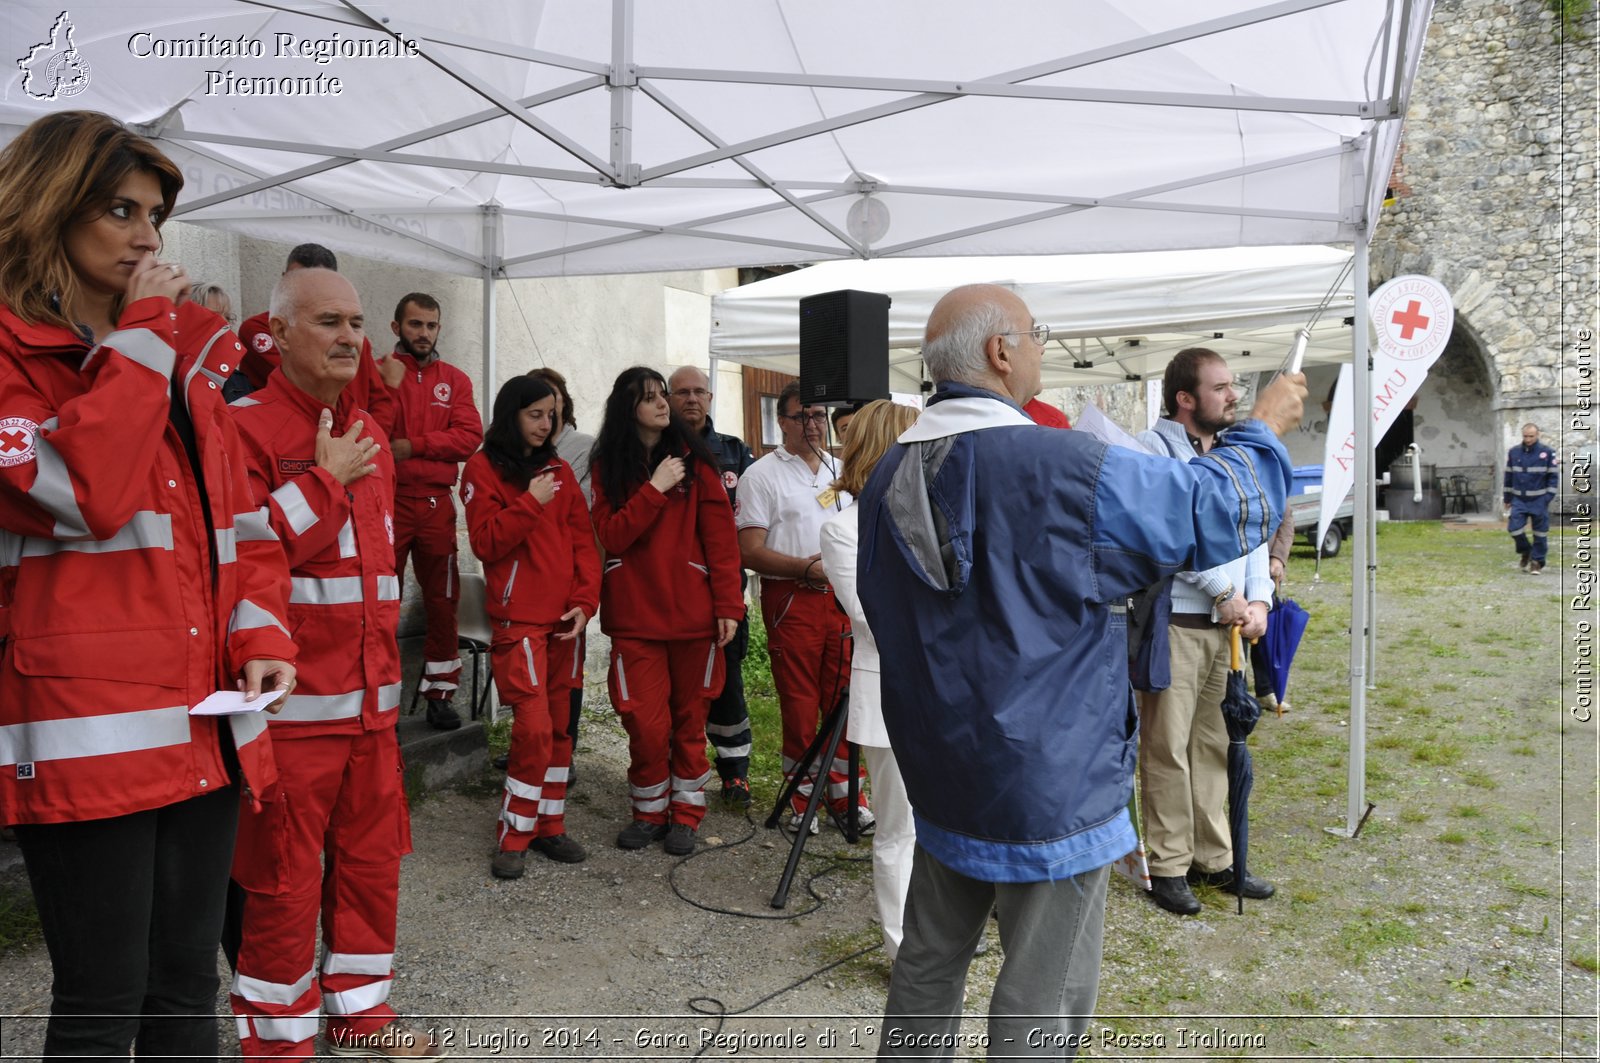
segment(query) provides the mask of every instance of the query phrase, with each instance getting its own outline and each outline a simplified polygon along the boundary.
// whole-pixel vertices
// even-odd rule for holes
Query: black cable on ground
[[[802,852],[804,857],[825,861],[829,864],[807,878],[802,885],[815,903],[804,910],[772,914],[735,910],[702,903],[687,895],[676,882],[677,871],[692,860],[751,842],[759,829],[747,808],[744,815],[750,830],[743,837],[699,850],[676,861],[669,872],[668,881],[673,892],[680,900],[702,911],[748,919],[771,921],[793,920],[816,912],[825,906],[825,899],[814,889],[814,883],[845,865],[870,861],[870,854],[858,857]],[[880,941],[819,968],[741,1008],[731,1010],[718,997],[698,996],[687,999],[687,1007],[695,1013],[715,1017],[716,1022],[711,1035],[691,1058],[700,1058],[715,1044],[727,1017],[745,1014],[799,987],[832,970],[882,948]],[[793,839],[785,832],[779,833],[792,843]]]

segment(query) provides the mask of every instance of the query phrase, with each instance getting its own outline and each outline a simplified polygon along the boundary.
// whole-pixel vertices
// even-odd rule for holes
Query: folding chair
[[[486,715],[490,724],[497,720],[499,703],[492,672],[486,664],[492,638],[492,626],[486,611],[486,583],[482,574],[463,572],[459,574],[458,627],[458,650],[471,659],[470,718],[477,719]],[[414,712],[420,697],[420,684],[412,699],[409,711]]]

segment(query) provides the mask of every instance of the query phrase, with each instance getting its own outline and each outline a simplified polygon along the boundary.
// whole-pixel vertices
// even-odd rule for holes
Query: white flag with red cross
[[[1374,448],[1420,388],[1430,367],[1444,351],[1453,329],[1453,301],[1447,289],[1431,276],[1407,275],[1391,279],[1369,297],[1368,310],[1375,337],[1372,347],[1371,444]],[[1325,446],[1323,485],[1317,542],[1321,544],[1336,512],[1353,486],[1355,473],[1354,421],[1350,408],[1353,401],[1347,375],[1341,374],[1329,419],[1330,430]]]

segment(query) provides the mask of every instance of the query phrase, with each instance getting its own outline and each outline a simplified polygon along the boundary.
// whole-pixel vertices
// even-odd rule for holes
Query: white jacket
[[[848,739],[859,745],[888,748],[890,744],[881,709],[880,659],[875,641],[863,612],[857,589],[858,507],[853,501],[848,507],[825,522],[820,532],[820,551],[835,597],[850,618],[853,644],[849,698]]]

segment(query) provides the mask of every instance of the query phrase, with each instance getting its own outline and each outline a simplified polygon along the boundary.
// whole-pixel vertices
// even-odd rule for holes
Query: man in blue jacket
[[[1540,442],[1539,428],[1532,422],[1522,425],[1522,444],[1511,448],[1507,456],[1503,488],[1503,504],[1507,508],[1508,530],[1520,559],[1520,567],[1534,575],[1539,574],[1545,566],[1548,548],[1549,506],[1556,496],[1559,480],[1559,458],[1552,448]],[[1531,546],[1524,530],[1532,523],[1532,542]]]
[[[1278,438],[1299,423],[1305,388],[1299,375],[1265,389],[1251,419],[1233,429],[1208,453],[1187,464],[1106,446],[1085,435],[1035,426],[1020,407],[1038,393],[1047,326],[1035,324],[1024,302],[1005,287],[973,284],[947,293],[930,314],[922,356],[938,388],[920,420],[879,463],[861,499],[860,595],[886,664],[882,677],[883,713],[916,816],[917,846],[905,917],[905,935],[892,977],[878,1055],[947,1058],[977,1048],[958,1033],[966,968],[994,908],[1006,957],[990,1007],[986,1056],[1075,1056],[1096,1001],[1108,866],[1137,844],[1128,815],[1138,726],[1127,674],[1125,627],[1111,615],[1129,594],[1179,570],[1217,566],[1266,542],[1281,519],[1292,470]]]

